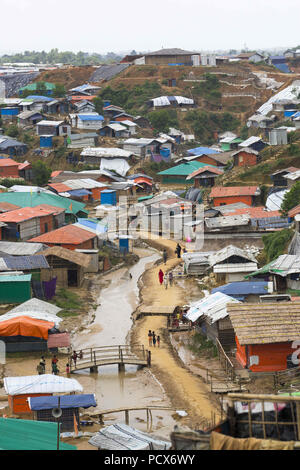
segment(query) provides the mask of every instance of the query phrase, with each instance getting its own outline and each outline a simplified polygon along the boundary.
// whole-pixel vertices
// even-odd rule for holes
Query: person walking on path
[[[169,288],[168,287],[168,277],[166,274],[164,277],[163,283],[164,282],[165,289]]]
[[[181,251],[182,249],[180,245],[179,246],[179,242],[176,247],[175,252],[177,254],[177,258],[181,258]]]
[[[164,276],[164,274],[162,270],[160,269],[158,276],[159,276],[159,281],[161,285],[163,284]]]
[[[155,333],[154,332],[152,333],[153,337],[153,346],[156,347],[156,343],[157,341]]]
[[[173,274],[171,270],[169,273],[169,282],[171,288],[173,284]]]
[[[70,375],[70,366],[68,362],[66,365],[66,374],[69,375]]]
[[[78,355],[77,355],[76,351],[74,351],[72,357],[72,359],[74,363],[75,369],[76,367],[76,363]]]
[[[160,337],[158,334],[157,339],[157,345],[159,349],[160,346]]]
[[[52,366],[52,373],[53,371],[53,367],[54,365],[57,366],[58,358],[57,360],[56,355],[54,355],[51,362]]]
[[[58,375],[59,371],[57,365],[57,363],[52,363],[52,374],[57,375]]]
[[[152,334],[151,330],[149,330],[148,335],[149,347],[152,347]]]
[[[164,247],[163,254],[163,260],[164,264],[166,264],[167,258],[167,252],[165,248]]]
[[[42,374],[45,374],[46,370],[46,363],[45,358],[46,357],[42,356],[40,362],[40,363],[42,370]]]

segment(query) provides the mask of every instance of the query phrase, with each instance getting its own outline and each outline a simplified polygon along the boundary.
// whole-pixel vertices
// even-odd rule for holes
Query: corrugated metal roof
[[[243,196],[255,196],[260,195],[260,191],[259,186],[233,186],[231,187],[227,186],[221,187],[223,186],[214,186],[210,194],[211,199],[212,198],[222,197]]]
[[[37,269],[49,269],[50,267],[46,259],[43,255],[35,255],[31,256],[21,256],[11,257],[13,256],[3,258],[3,260],[9,270],[20,270],[25,271]],[[5,270],[0,267],[0,270]]]
[[[0,253],[6,253],[7,255],[16,256],[28,256],[33,255],[43,250],[44,246],[42,243],[34,243],[20,242],[16,242],[0,241]]]
[[[81,156],[93,156],[101,158],[101,157],[108,158],[130,158],[133,154],[134,153],[118,148],[104,148],[96,147],[94,148],[88,147],[81,152]]]
[[[95,235],[81,228],[77,227],[73,224],[74,225],[68,225],[47,233],[31,239],[29,242],[37,242],[47,244],[64,244],[77,245],[89,240],[95,238]]]
[[[207,228],[210,229],[219,229],[228,227],[241,226],[248,225],[250,220],[250,216],[243,214],[241,215],[227,216],[208,218],[205,219],[205,223]]]
[[[238,247],[231,245],[229,245],[214,253],[210,258],[210,262],[211,266],[221,263],[230,258],[234,256],[235,257],[243,258],[244,260],[256,263],[256,260],[254,256],[250,253]]]
[[[219,287],[212,289],[212,293],[220,292],[233,297],[244,297],[248,295],[261,295],[269,293],[269,283],[265,281],[244,281],[240,282],[235,282],[229,283]]]
[[[78,117],[83,121],[104,121],[104,117],[100,115],[92,114],[79,114]]]
[[[1,275],[0,278],[0,282],[4,282],[2,283],[9,282],[31,282],[31,279],[32,275],[30,274],[26,275]]]
[[[85,204],[74,200],[68,200],[53,193],[49,192],[32,192],[34,193],[26,192],[18,192],[0,193],[0,202],[7,202],[15,204],[21,207],[26,207],[28,208],[38,206],[42,204],[46,204],[52,206],[63,208],[65,209],[67,213],[77,214],[79,212],[87,212],[83,209],[85,208]]]
[[[198,156],[203,155],[207,155],[220,153],[215,149],[214,149],[207,147],[198,147],[196,148],[190,149],[186,152],[190,155]],[[221,153],[221,150],[220,151]]]
[[[193,322],[197,321],[201,316],[207,316],[210,320],[212,324],[219,320],[224,318],[228,315],[227,308],[227,303],[240,303],[239,301],[227,295],[220,292],[217,292],[204,298],[199,301],[192,303],[190,308],[185,315],[187,319]]]

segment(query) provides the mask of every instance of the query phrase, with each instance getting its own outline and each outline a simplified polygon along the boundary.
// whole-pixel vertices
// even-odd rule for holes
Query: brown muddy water
[[[158,253],[150,250],[144,251],[143,256],[138,263],[129,269],[121,269],[105,276],[105,280],[109,281],[109,285],[101,291],[98,301],[98,307],[94,313],[94,319],[87,327],[73,338],[73,349],[78,350],[90,347],[127,344],[129,340],[132,323],[131,315],[139,304],[139,293],[138,282],[143,272],[161,257]],[[74,374],[84,388],[85,393],[95,393],[98,405],[95,411],[126,407],[143,406],[170,406],[170,403],[161,385],[148,368],[140,369],[135,366],[127,366],[125,372],[119,373],[117,366],[105,366],[98,369],[98,374],[92,373],[88,370],[80,371]],[[175,411],[155,410],[153,414],[153,422],[152,431],[158,431],[161,436],[168,437],[176,422],[172,417]],[[130,412],[130,424],[146,432],[146,411]],[[124,412],[106,416],[105,425],[114,422],[125,422]],[[129,273],[133,276],[130,279]]]

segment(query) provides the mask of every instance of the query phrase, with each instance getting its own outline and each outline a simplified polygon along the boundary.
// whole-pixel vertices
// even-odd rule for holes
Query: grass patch
[[[217,357],[217,349],[215,345],[211,340],[206,338],[200,333],[195,332],[188,347],[191,351],[198,355],[204,354],[210,357]]]
[[[61,288],[57,293],[55,297],[55,301],[56,305],[62,309],[62,311],[58,313],[58,316],[63,317],[77,316],[82,308],[83,307],[83,303],[77,294],[68,290]]]

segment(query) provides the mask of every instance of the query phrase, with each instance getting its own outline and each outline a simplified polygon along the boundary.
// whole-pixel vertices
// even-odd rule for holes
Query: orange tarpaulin
[[[143,177],[139,177],[135,179],[134,182],[138,184],[145,183],[149,185],[150,186],[152,186],[153,185],[151,181]]]
[[[48,339],[48,331],[54,327],[54,322],[50,322],[42,320],[35,319],[28,317],[24,316],[20,316],[6,321],[0,322],[0,336],[22,336],[42,338],[46,340]]]

